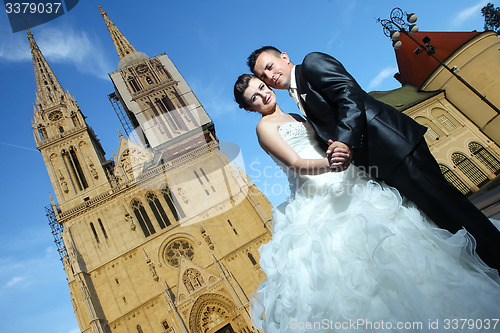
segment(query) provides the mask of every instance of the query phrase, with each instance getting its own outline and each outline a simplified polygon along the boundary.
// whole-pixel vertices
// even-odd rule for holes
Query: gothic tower
[[[145,54],[137,51],[116,27],[105,12],[100,8],[103,17],[120,59],[118,71],[109,74],[115,86],[116,96],[136,131],[140,131],[135,133],[153,148],[161,147],[165,149],[173,144],[178,146],[183,142],[181,150],[191,149],[193,145],[198,145],[206,142],[204,135],[214,138],[215,132],[211,120],[181,75],[167,55],[163,54],[149,59]],[[169,148],[169,156],[176,155],[180,151]]]
[[[108,182],[102,165],[105,161],[104,152],[92,129],[88,126],[80,109],[75,100],[69,93],[64,91],[45,59],[34,39],[32,34],[28,30],[28,37],[30,44],[33,61],[37,90],[32,125],[38,150],[42,153],[58,201],[62,208],[70,208],[81,203],[83,199],[91,196],[97,191],[102,191],[101,186],[106,187]]]
[[[38,91],[33,126],[38,147],[44,157],[57,199],[48,211],[66,273],[75,314],[82,332],[229,332],[247,333],[254,330],[248,313],[249,297],[265,277],[258,264],[258,248],[270,238],[270,203],[242,171],[220,150],[213,123],[170,59],[165,55],[150,58],[135,50],[101,8],[102,14],[120,58],[119,69],[110,75],[116,91],[111,95],[128,137],[121,135],[116,155],[113,160],[105,160],[103,150],[73,98],[62,89],[35,42],[32,35],[28,33],[33,56]]]

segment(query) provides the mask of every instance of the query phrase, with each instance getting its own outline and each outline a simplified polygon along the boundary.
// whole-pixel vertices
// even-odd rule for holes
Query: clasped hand
[[[330,170],[333,172],[338,172],[346,170],[350,164],[352,160],[352,153],[349,147],[345,144],[341,142],[337,141],[329,140],[328,143],[329,146],[326,152],[328,161],[330,166]]]

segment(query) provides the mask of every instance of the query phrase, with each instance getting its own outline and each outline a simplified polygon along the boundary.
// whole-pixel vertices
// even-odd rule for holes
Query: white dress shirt
[[[297,85],[295,75],[295,71],[296,65],[294,65],[291,71],[290,86],[289,92],[290,96],[294,99],[297,104],[298,107],[303,116],[307,118],[300,98],[298,94],[297,87]]]

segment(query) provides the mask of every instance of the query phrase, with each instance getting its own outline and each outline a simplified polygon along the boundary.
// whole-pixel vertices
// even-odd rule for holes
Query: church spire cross
[[[65,95],[62,87],[45,59],[34,38],[30,31],[27,28],[27,35],[30,45],[37,87],[37,104],[40,106],[46,107],[60,102],[61,97]]]
[[[135,49],[131,44],[114,24],[108,16],[106,12],[99,5],[100,12],[103,18],[108,29],[116,49],[120,60],[126,56],[131,54],[138,53]]]

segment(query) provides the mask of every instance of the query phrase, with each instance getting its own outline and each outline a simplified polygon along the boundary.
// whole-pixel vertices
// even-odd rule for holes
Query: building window
[[[168,112],[167,117],[167,118],[172,125],[171,125],[174,130],[179,131],[183,129],[187,129],[185,125],[179,117],[179,111],[175,105],[172,102],[168,96],[163,96],[162,100],[165,105],[166,105],[168,110],[170,111],[174,111],[175,110],[177,112]]]
[[[60,133],[63,133],[64,131],[63,127],[62,126],[58,126],[60,127],[58,128]]]
[[[134,198],[131,205],[132,207],[137,220],[146,238],[150,235],[155,233],[155,230],[145,210],[143,205],[139,200],[135,199]]]
[[[195,172],[194,170],[194,173],[199,182],[202,186],[202,188],[204,184],[199,175],[196,170]],[[209,191],[205,188],[204,189],[204,190],[206,194],[206,195],[210,195]]]
[[[164,329],[168,329],[169,327],[169,326],[167,321],[163,321],[162,324],[162,325]]]
[[[101,220],[102,219],[98,219],[98,222],[100,227],[103,234],[106,239],[108,238],[107,233],[105,229]]]
[[[203,183],[198,174],[195,170],[194,173],[200,184],[203,185]]]
[[[488,179],[484,173],[469,159],[465,155],[461,153],[453,153],[451,158],[455,166],[463,172],[476,186],[480,187],[486,183]]]
[[[184,272],[183,277],[183,282],[185,286],[189,293],[190,293],[200,288],[204,284],[204,280],[201,274],[198,270],[191,268],[189,268]]]
[[[449,182],[453,185],[461,192],[465,195],[467,196],[471,194],[472,192],[470,189],[451,169],[444,165],[440,164],[439,166],[441,170],[441,172],[447,181]]]
[[[178,203],[174,195],[170,190],[168,187],[167,188],[162,190],[162,193],[164,198],[176,221],[179,221],[180,219],[185,217],[185,213],[181,207]]]
[[[200,168],[200,170],[204,177],[207,182],[210,183],[210,181],[202,168]],[[211,188],[214,193],[215,191],[215,189],[212,185]]]
[[[175,107],[167,96],[163,96],[162,99],[156,98],[155,101],[156,104],[161,113],[165,114],[165,118],[168,124],[172,131],[177,132],[181,131],[180,130],[179,123],[178,125],[177,119],[175,119],[170,111],[175,110]]]
[[[165,227],[170,225],[170,222],[163,208],[160,203],[156,194],[149,192],[146,196],[150,207],[154,214],[159,224],[161,229],[165,228]]]
[[[63,149],[62,154],[65,165],[71,177],[71,179],[76,188],[81,191],[87,188],[88,184],[77,156],[76,150],[72,145],[69,150],[69,152]]]
[[[427,129],[426,133],[425,133],[430,139],[435,140],[439,140],[439,136],[435,130],[430,127],[431,126],[426,125]]]
[[[169,243],[166,247],[164,254],[165,261],[169,264],[175,267],[179,265],[181,256],[189,260],[192,260],[194,256],[194,248],[192,244],[188,240],[184,239],[176,239]]]
[[[469,149],[472,154],[484,165],[493,173],[497,176],[500,172],[500,162],[486,149],[480,144],[476,142],[469,143]]]
[[[129,76],[128,78],[128,82],[134,93],[140,90],[140,88],[136,80],[133,76]]]
[[[437,118],[443,125],[443,126],[449,130],[453,130],[455,128],[455,124],[452,123],[449,118],[444,115],[445,114],[438,116]]]
[[[137,325],[136,328],[137,328],[137,332],[139,333],[143,333],[143,331],[140,325]]]
[[[238,234],[235,228],[232,224],[230,220],[228,219],[227,221],[230,226],[235,234],[235,235],[239,235]]]
[[[94,235],[96,242],[99,243],[99,240],[98,235],[94,226],[92,222],[90,222],[90,227]]]
[[[258,264],[257,263],[255,259],[251,253],[249,251],[248,253],[248,257],[251,262],[254,266]]]
[[[38,131],[40,135],[41,140],[43,141],[47,138],[47,134],[45,128],[43,126],[39,125],[38,127]]]
[[[71,117],[72,121],[74,126],[77,127],[79,126],[79,121],[76,113],[74,112],[72,112]]]

